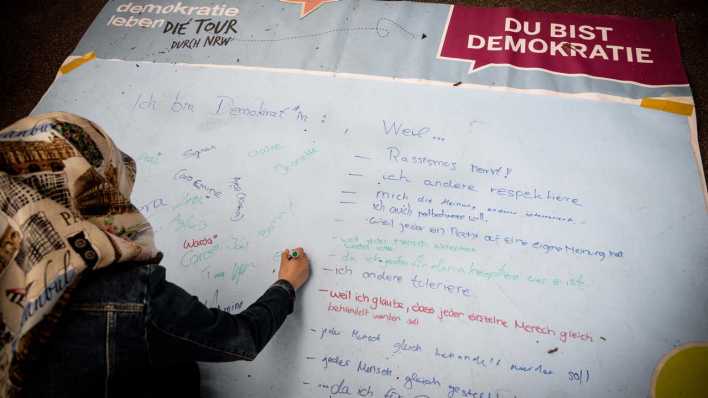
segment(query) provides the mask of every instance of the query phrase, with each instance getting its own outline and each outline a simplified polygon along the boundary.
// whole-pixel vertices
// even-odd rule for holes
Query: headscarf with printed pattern
[[[84,272],[130,261],[147,261],[155,259],[159,254],[154,244],[152,226],[129,200],[137,171],[133,159],[120,151],[102,129],[90,121],[69,113],[53,113],[23,118],[0,132],[0,311],[0,397],[20,396],[24,379],[36,356],[37,346],[49,338],[63,308],[69,299],[69,294]]]

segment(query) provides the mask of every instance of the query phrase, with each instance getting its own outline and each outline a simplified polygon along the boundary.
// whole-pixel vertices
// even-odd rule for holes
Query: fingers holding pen
[[[286,249],[281,253],[281,261],[279,273],[278,275],[280,279],[284,279],[291,283],[296,289],[303,285],[309,277],[310,269],[310,264],[306,254],[301,246],[292,250]]]

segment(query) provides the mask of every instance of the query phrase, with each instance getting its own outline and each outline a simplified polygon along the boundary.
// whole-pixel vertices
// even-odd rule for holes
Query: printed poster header
[[[507,8],[482,8],[452,5],[438,54],[438,58],[465,61],[470,63],[469,73],[493,65],[501,65],[519,68],[540,69],[553,73],[568,75],[583,75],[650,86],[665,86],[684,85],[688,83],[680,58],[680,52],[673,22],[666,20],[646,20],[625,17],[531,12]]]

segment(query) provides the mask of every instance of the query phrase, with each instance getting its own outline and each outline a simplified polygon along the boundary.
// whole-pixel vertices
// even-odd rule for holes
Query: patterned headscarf
[[[120,151],[102,129],[86,119],[68,113],[52,113],[22,119],[0,132],[0,346],[0,397],[19,396],[26,375],[37,355],[37,346],[46,341],[69,299],[69,292],[77,285],[82,273],[128,261],[147,261],[157,258],[151,225],[129,200],[135,179],[136,169],[134,160]]]

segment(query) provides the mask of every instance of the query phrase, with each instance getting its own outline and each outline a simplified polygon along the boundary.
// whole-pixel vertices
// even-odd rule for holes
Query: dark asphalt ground
[[[59,67],[75,46],[105,3],[100,0],[64,0],[60,1],[38,0],[10,0],[3,3],[6,14],[0,27],[0,49],[3,56],[0,82],[0,126],[5,126],[28,114],[51,84]],[[490,7],[513,7],[538,11],[583,13],[631,16],[649,18],[670,18],[676,22],[683,61],[693,92],[698,120],[699,140],[703,161],[703,169],[708,175],[708,131],[705,126],[708,121],[708,35],[708,5],[705,1],[669,0],[527,0],[478,0],[474,1],[460,1],[456,3]],[[440,3],[449,3],[449,1],[428,1]]]

